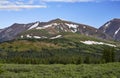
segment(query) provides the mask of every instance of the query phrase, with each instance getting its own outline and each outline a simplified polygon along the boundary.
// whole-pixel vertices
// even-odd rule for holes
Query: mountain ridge
[[[44,37],[47,38],[46,35],[38,35],[40,34],[36,31],[40,31],[41,34],[48,33],[48,35],[53,36],[58,34],[62,32],[68,32],[77,33],[89,36],[92,36],[97,38],[106,39],[113,39],[110,36],[96,28],[93,27],[85,24],[76,23],[71,21],[68,21],[57,18],[58,19],[54,19],[47,22],[39,22],[39,21],[26,24],[23,24],[15,23],[9,27],[8,27],[4,29],[0,32],[0,42],[5,41],[11,40],[21,36],[22,39],[25,36],[23,35],[22,34],[22,33],[27,32],[29,32],[29,33],[26,33],[25,35],[26,37],[33,38],[33,36],[37,36],[35,37],[40,38]],[[30,34],[30,32],[28,31],[31,31],[31,32]],[[34,31],[33,33],[32,31]]]
[[[120,19],[116,18],[113,19],[107,22],[102,26],[99,28],[99,30],[107,34],[112,37],[112,38],[116,40],[120,40]]]

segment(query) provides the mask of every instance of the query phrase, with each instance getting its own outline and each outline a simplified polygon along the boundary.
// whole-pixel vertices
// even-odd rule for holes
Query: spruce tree
[[[105,60],[106,64],[108,62],[114,62],[115,60],[115,51],[114,47],[110,48],[112,47],[105,47],[103,51],[102,59]]]

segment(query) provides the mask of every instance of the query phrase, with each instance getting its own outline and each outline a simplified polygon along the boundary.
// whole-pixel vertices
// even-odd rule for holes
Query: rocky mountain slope
[[[2,32],[2,29],[0,29],[0,32]]]
[[[27,24],[18,24],[16,23],[7,28],[3,29],[0,33],[0,42],[5,41],[11,40],[17,38],[38,38],[36,39],[45,38],[50,38],[52,39],[63,36],[58,33],[60,33],[69,32],[83,34],[89,36],[91,36],[104,39],[110,39],[110,37],[104,33],[97,29],[93,27],[83,24],[76,23],[72,22],[59,19],[55,19],[47,22],[38,22],[40,21],[36,22]]]
[[[116,40],[120,40],[120,19],[116,19],[118,18],[111,20],[109,21],[99,28],[99,30],[100,30],[105,33],[107,34]]]
[[[27,24],[18,24],[16,23],[7,28],[3,29],[0,33],[0,42],[14,39],[18,34],[27,30],[28,30],[28,29],[32,24],[33,26],[33,23]]]

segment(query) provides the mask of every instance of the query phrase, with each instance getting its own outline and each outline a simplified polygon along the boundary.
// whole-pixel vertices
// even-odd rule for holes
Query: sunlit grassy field
[[[0,78],[120,78],[120,63],[110,63],[106,64],[84,64],[78,65],[72,64],[64,65],[60,64],[46,65],[40,65],[42,64],[38,65],[24,64],[1,64],[1,71],[2,71],[0,75]]]

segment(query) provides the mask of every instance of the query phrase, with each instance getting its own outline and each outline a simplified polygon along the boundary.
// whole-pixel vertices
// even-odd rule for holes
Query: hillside
[[[96,63],[100,62],[100,61],[102,57],[102,53],[104,49],[105,48],[110,47],[108,48],[115,47],[116,49],[116,61],[120,60],[119,59],[119,47],[118,42],[111,41],[99,39],[92,37],[87,36],[74,33],[59,33],[59,35],[63,35],[61,37],[57,38],[54,37],[53,39],[35,39],[27,38],[15,40],[10,41],[1,43],[0,46],[0,55],[1,61],[9,63],[36,63],[34,64],[39,63],[37,64],[41,63],[45,64],[52,63],[60,63],[64,64],[71,63],[77,63],[77,62],[81,57],[84,61],[86,57],[89,57],[91,60],[91,62]],[[95,57],[96,59],[96,60],[94,59]]]

